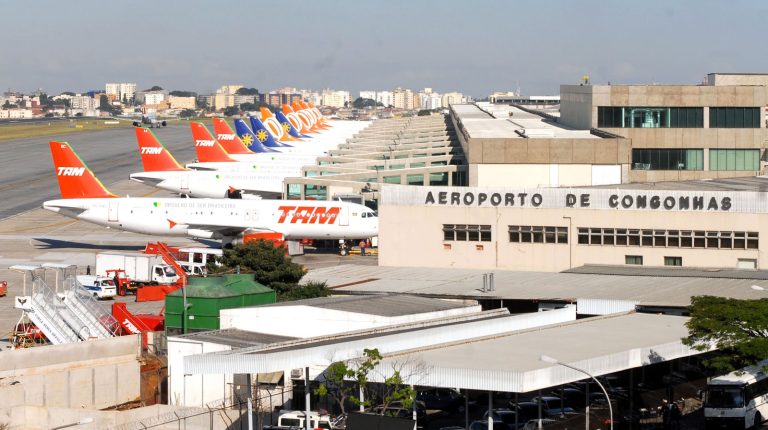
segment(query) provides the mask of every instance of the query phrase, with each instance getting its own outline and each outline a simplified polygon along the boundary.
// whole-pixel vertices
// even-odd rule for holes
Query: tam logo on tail
[[[219,141],[223,140],[227,141],[236,139],[235,138],[235,134],[217,134],[217,138]]]
[[[195,140],[196,146],[203,147],[213,147],[216,141],[214,140]]]
[[[141,147],[141,154],[144,155],[144,154],[155,155],[161,154],[163,149],[162,147]]]
[[[58,176],[83,176],[85,169],[84,167],[58,167],[57,172]]]

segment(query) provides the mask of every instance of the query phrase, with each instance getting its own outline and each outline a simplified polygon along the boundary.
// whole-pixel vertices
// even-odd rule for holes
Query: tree
[[[694,296],[690,309],[691,318],[686,325],[689,331],[689,336],[683,339],[683,343],[701,351],[708,351],[712,345],[718,348],[719,353],[704,361],[706,366],[722,372],[732,371],[754,363],[768,357],[768,299],[754,300],[741,300],[710,296]]]
[[[284,301],[327,296],[331,293],[324,283],[312,283],[302,286],[297,284],[306,271],[301,265],[292,262],[291,258],[285,255],[285,248],[281,246],[274,246],[272,241],[256,240],[243,244],[236,245],[230,249],[225,249],[222,259],[224,270],[231,270],[239,266],[241,271],[252,272],[256,281],[276,291],[279,301]],[[208,270],[216,271],[215,265]]]
[[[240,109],[243,111],[255,111],[259,110],[259,105],[255,103],[244,103],[240,104]]]
[[[176,90],[172,91],[170,91],[169,94],[170,96],[183,97],[197,97],[197,93],[192,91]]]
[[[243,88],[239,88],[236,92],[237,95],[259,95],[259,93],[258,89],[254,88],[250,88],[242,87]]]
[[[224,109],[223,114],[226,116],[233,116],[239,114],[240,111],[238,106],[231,106]]]
[[[338,405],[342,414],[346,413],[346,402],[350,401],[357,406],[363,405],[367,407],[371,405],[371,401],[368,395],[364,401],[355,395],[361,390],[365,390],[368,382],[368,375],[382,359],[381,355],[377,349],[366,349],[363,350],[363,357],[358,360],[352,360],[348,362],[340,361],[335,362],[330,365],[323,374],[324,380],[317,389],[313,390],[315,394],[321,396],[329,395]],[[348,383],[351,379],[352,384]]]
[[[155,85],[150,88],[149,91],[162,91],[163,89],[162,87]]]
[[[427,116],[431,115],[431,111],[427,109],[422,109],[418,111],[417,116]]]
[[[111,111],[112,106],[111,105],[107,96],[103,94],[102,94],[99,99],[99,109],[105,111]]]
[[[359,97],[353,101],[353,107],[359,109],[376,107],[377,105],[376,101],[372,99],[368,98],[363,98]]]
[[[75,94],[74,92],[64,91],[66,92],[62,92],[61,95],[74,96]]]
[[[192,109],[183,109],[179,114],[180,117],[183,118],[188,118],[193,117],[196,115],[196,111]]]

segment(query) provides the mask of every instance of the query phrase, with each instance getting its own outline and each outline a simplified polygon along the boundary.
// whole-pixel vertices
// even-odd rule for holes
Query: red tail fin
[[[287,115],[289,113],[294,112],[292,108],[287,104],[282,104],[282,112]]]
[[[78,198],[102,198],[117,197],[106,189],[106,187],[97,179],[93,173],[77,155],[67,142],[65,142],[49,141],[55,171],[57,176],[61,194],[63,199]]]
[[[255,153],[248,148],[231,128],[223,118],[213,118],[214,133],[216,134],[216,138],[227,153],[232,154],[252,154]]]
[[[219,143],[214,138],[202,123],[194,122],[190,122],[198,160],[200,162],[232,162],[236,161],[230,157]]]
[[[142,162],[145,171],[172,171],[187,170],[182,166],[177,161],[148,128],[136,127],[135,132]]]

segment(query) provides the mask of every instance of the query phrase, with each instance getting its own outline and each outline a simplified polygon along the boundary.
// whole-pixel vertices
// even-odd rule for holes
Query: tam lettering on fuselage
[[[149,154],[154,155],[161,154],[163,149],[162,147],[142,147],[141,150],[141,154]]]
[[[340,212],[340,207],[334,207],[326,208],[322,207],[300,206],[281,206],[277,208],[281,213],[277,223],[285,223],[290,216],[290,223],[317,224],[334,224]]]
[[[215,140],[195,140],[196,146],[203,147],[210,147],[214,146],[215,142]]]
[[[57,174],[60,176],[81,176],[84,174],[85,168],[83,167],[58,167],[57,170]]]

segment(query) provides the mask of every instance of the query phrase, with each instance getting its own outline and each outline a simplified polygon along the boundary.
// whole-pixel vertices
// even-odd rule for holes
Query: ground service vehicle
[[[741,429],[758,428],[768,414],[768,375],[764,371],[765,366],[768,366],[768,360],[764,360],[753,366],[748,367],[711,379],[708,384],[705,394],[704,408],[705,424],[705,429]]]
[[[281,411],[278,420],[277,426],[265,426],[263,430],[296,429],[305,429],[305,411]],[[315,429],[331,429],[330,415],[321,415],[314,411],[310,411],[310,428]]]
[[[78,275],[76,278],[79,283],[95,298],[100,299],[106,299],[113,298],[117,293],[114,280],[105,276],[83,275]]]
[[[102,276],[109,276],[108,270],[123,269],[127,277],[131,280],[133,284],[144,285],[166,285],[176,283],[178,276],[174,269],[166,264],[161,256],[138,253],[126,253],[105,252],[96,254],[96,274]]]

